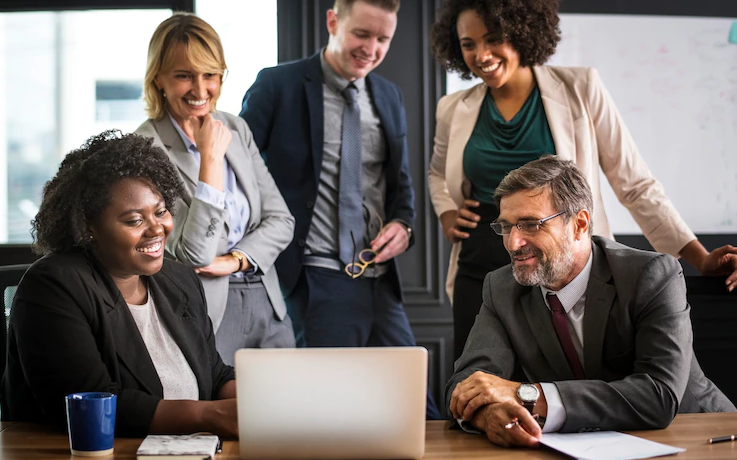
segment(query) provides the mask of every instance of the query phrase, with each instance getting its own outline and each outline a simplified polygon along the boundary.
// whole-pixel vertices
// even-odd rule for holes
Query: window
[[[34,218],[41,200],[43,186],[55,173],[65,154],[82,144],[89,137],[106,129],[117,128],[124,132],[132,132],[147,118],[142,99],[142,84],[145,71],[148,43],[153,32],[159,23],[171,15],[171,9],[147,9],[143,10],[115,10],[18,12],[0,13],[0,114],[0,243],[31,243],[30,221]],[[277,43],[276,0],[249,1],[229,0],[200,0],[195,6],[198,14],[212,25],[222,38],[229,71],[217,109],[239,114],[242,97],[261,69],[277,63]]]

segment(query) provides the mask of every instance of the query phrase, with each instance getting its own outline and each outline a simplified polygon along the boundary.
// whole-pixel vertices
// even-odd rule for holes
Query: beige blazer
[[[245,234],[235,247],[250,256],[258,266],[258,271],[277,317],[282,320],[287,313],[274,262],[291,241],[293,236],[294,219],[267,168],[253,139],[252,133],[243,119],[225,112],[215,112],[212,116],[231,130],[233,135],[226,157],[245,193],[250,206],[250,214]],[[215,257],[226,253],[229,225],[226,211],[194,197],[198,181],[199,166],[189,151],[167,115],[158,120],[149,119],[136,130],[137,134],[153,138],[155,144],[163,148],[177,168],[186,192],[175,205],[174,220],[174,230],[167,240],[167,252],[183,263],[195,267],[207,266]],[[212,278],[201,276],[206,295],[208,312],[216,332],[225,313],[229,286],[229,276]]]
[[[627,208],[652,246],[658,251],[676,256],[685,245],[696,238],[667,197],[661,184],[653,177],[595,69],[575,67],[538,66],[533,68],[558,156],[574,161],[588,180],[592,190],[594,200],[593,231],[596,235],[613,238],[601,198],[599,170],[603,172],[620,202]],[[429,188],[435,211],[438,216],[449,210],[458,210],[470,191],[470,184],[463,172],[463,152],[475,125],[487,88],[481,83],[474,87],[445,96],[438,102],[433,155],[428,173]],[[446,283],[446,290],[452,302],[458,257],[461,246],[460,242],[453,245]]]

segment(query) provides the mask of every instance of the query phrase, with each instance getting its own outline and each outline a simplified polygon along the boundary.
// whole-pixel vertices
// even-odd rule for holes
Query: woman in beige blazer
[[[737,248],[726,246],[709,253],[682,219],[641,157],[611,98],[594,69],[544,66],[560,39],[556,0],[446,0],[432,31],[432,44],[435,55],[449,70],[459,72],[462,78],[479,77],[483,82],[471,88],[443,97],[437,107],[435,145],[429,171],[429,185],[432,201],[447,239],[454,243],[445,287],[454,307],[455,356],[459,357],[482,301],[481,289],[485,273],[509,263],[509,257],[503,247],[502,237],[494,234],[488,224],[499,216],[492,196],[497,184],[507,172],[546,153],[553,153],[574,161],[588,179],[594,196],[593,232],[612,239],[600,192],[599,169],[603,172],[619,200],[630,212],[647,239],[657,251],[683,257],[706,275],[729,274],[727,285],[730,290],[737,286]]]
[[[149,119],[136,130],[138,134],[153,138],[156,145],[163,148],[177,167],[185,192],[174,208],[174,231],[166,244],[167,252],[181,262],[194,267],[204,286],[209,314],[216,334],[216,344],[224,363],[233,365],[235,351],[241,348],[295,347],[294,333],[281,292],[274,262],[292,240],[294,220],[262,158],[244,119],[215,109],[226,67],[220,38],[210,25],[191,13],[176,13],[157,27],[150,42],[144,88]]]

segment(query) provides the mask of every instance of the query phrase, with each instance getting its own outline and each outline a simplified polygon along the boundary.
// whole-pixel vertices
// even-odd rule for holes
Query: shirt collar
[[[196,144],[189,138],[168,110],[167,113],[172,124],[180,136],[184,144],[188,151],[193,152],[198,151]]]
[[[320,54],[320,60],[323,77],[323,82],[331,89],[339,94],[341,94],[348,85],[352,83],[357,88],[359,93],[365,89],[365,78],[361,78],[354,81],[350,82],[338,74],[330,65],[324,57],[325,49],[324,47]]]
[[[593,254],[592,250],[584,267],[578,275],[568,284],[558,291],[553,291],[541,286],[542,294],[547,303],[547,294],[550,293],[556,294],[567,314],[584,295],[587,288],[592,266]]]

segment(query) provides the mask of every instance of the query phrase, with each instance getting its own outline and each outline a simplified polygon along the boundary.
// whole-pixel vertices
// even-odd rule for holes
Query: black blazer
[[[0,386],[3,420],[65,423],[65,395],[73,392],[104,391],[117,394],[116,435],[140,437],[146,435],[158,403],[163,397],[163,389],[149,354],[124,299],[105,269],[94,259],[79,251],[52,253],[34,263],[21,280],[13,302],[9,325],[7,367]],[[234,370],[223,363],[215,348],[215,339],[207,312],[204,292],[198,277],[190,267],[165,259],[162,270],[146,279],[161,319],[182,351],[197,378],[200,400],[213,400],[227,381],[234,379]]]
[[[324,124],[323,78],[319,52],[312,57],[262,70],[244,97],[240,116],[247,121],[258,147],[265,159],[267,166],[296,221],[293,241],[279,256],[276,263],[282,290],[286,296],[293,290],[302,271],[305,245],[314,210],[322,164]],[[373,72],[366,77],[366,84],[370,92],[384,132],[388,156],[384,168],[386,181],[385,213],[387,222],[397,219],[412,225],[415,217],[413,189],[409,172],[406,133],[406,119],[402,94],[398,86]],[[402,296],[401,283],[397,266],[393,259],[389,275],[398,298]]]

